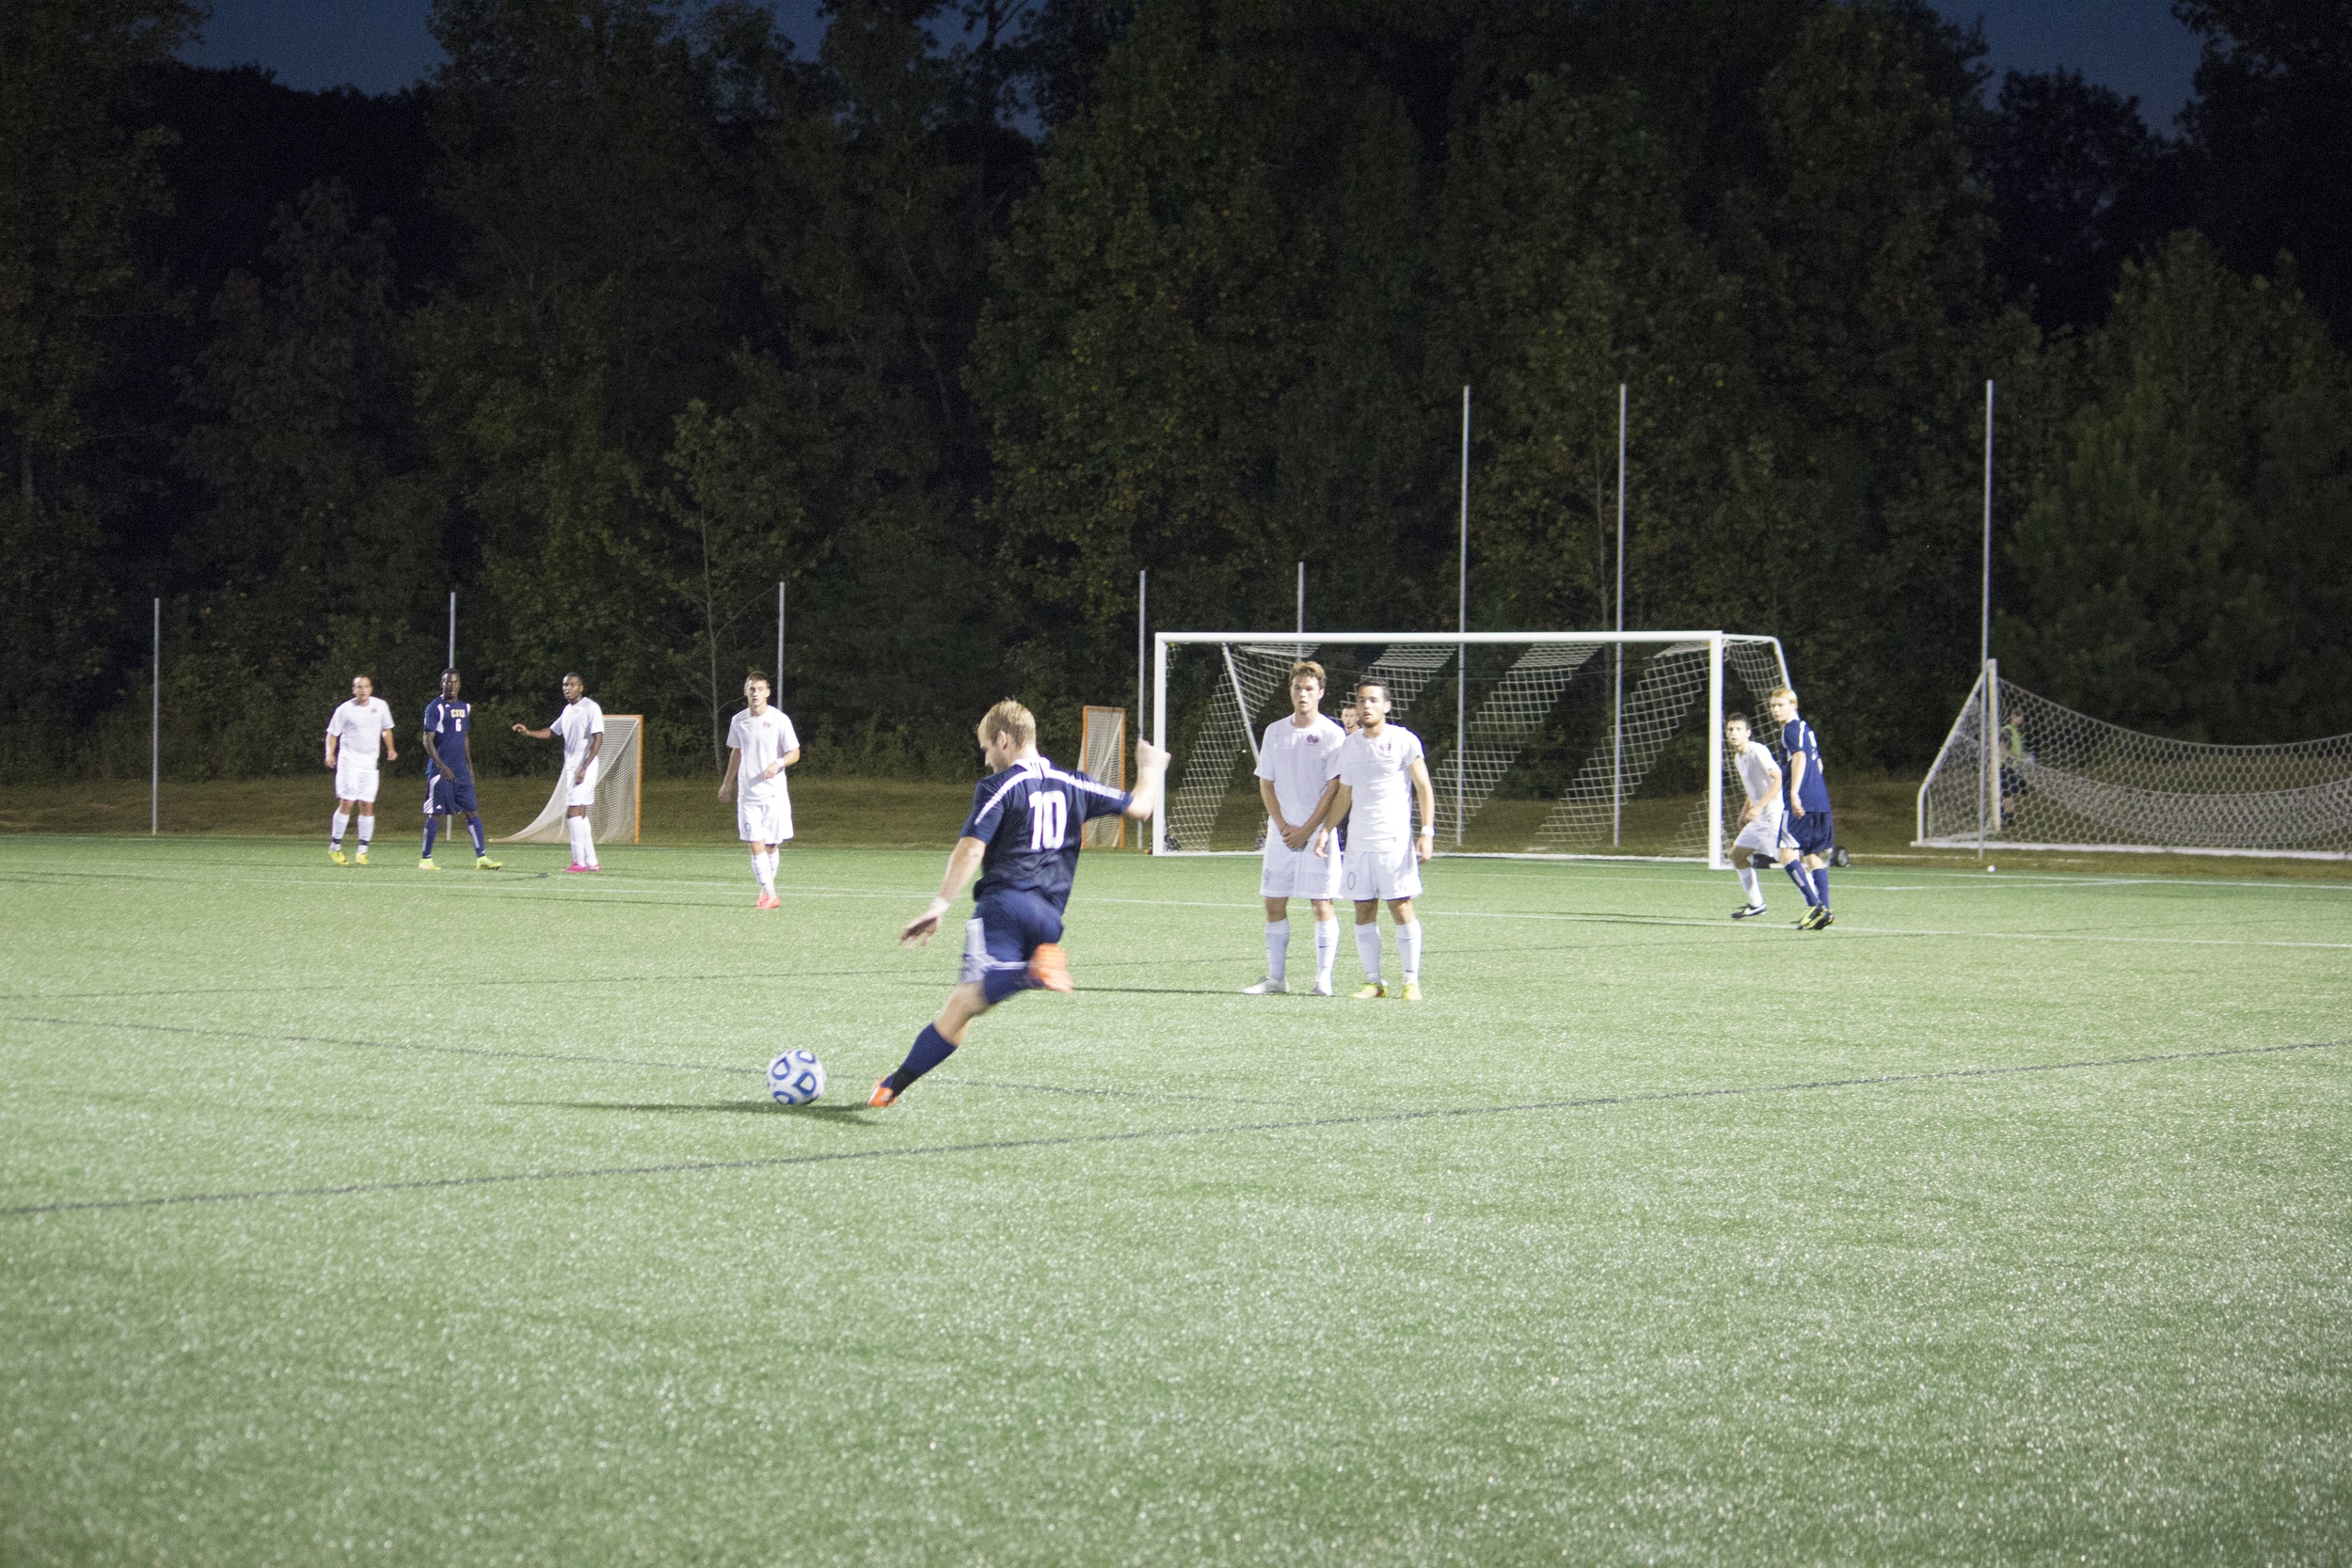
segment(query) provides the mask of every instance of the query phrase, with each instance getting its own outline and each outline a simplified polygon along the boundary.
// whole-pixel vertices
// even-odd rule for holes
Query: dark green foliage
[[[2295,9],[2239,0],[2188,8],[2213,41],[2182,144],[2152,136],[2131,104],[2068,74],[2009,78],[1988,103],[1980,40],[1916,0],[1459,0],[1438,7],[1387,0],[838,0],[817,58],[800,59],[749,0],[437,0],[448,65],[426,88],[378,101],[165,64],[176,8],[57,0],[8,9],[0,245],[0,439],[10,464],[5,541],[17,610],[0,631],[8,771],[143,762],[147,596],[168,596],[173,768],[235,773],[309,767],[318,723],[364,664],[406,721],[430,689],[451,590],[487,768],[545,766],[497,725],[545,720],[568,668],[612,710],[645,712],[655,768],[710,767],[746,669],[773,664],[775,584],[789,584],[792,629],[779,688],[819,768],[962,772],[975,711],[1016,692],[1066,752],[1079,703],[1127,700],[1138,569],[1152,572],[1154,626],[1287,626],[1299,560],[1314,625],[1434,629],[1454,624],[1460,388],[1475,387],[1470,598],[1474,627],[1606,626],[1616,618],[1616,388],[1629,388],[1627,624],[1777,631],[1840,763],[1922,764],[1975,674],[1984,379],[2001,380],[1997,647],[2013,673],[2117,720],[2221,736],[2343,728],[2341,560],[2352,420],[2322,321],[2341,311],[2328,186],[2342,40]],[[77,18],[104,47],[61,49]]]

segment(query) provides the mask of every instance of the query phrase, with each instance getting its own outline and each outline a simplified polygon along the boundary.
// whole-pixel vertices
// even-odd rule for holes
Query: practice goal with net
[[[1719,631],[1416,633],[1165,632],[1154,635],[1153,715],[1155,743],[1173,751],[1169,791],[1152,825],[1154,854],[1248,852],[1260,846],[1266,820],[1251,772],[1263,726],[1288,710],[1287,674],[1295,659],[1314,658],[1329,672],[1324,707],[1334,716],[1357,681],[1384,681],[1391,697],[1391,720],[1421,735],[1432,774],[1439,850],[1565,858],[1614,854],[1699,860],[1720,868],[1743,798],[1723,751],[1723,718],[1735,705],[1758,714],[1771,689],[1790,683],[1777,638]]]
[[[597,798],[588,810],[593,836],[600,843],[639,842],[642,825],[642,715],[605,714],[605,741],[598,756]],[[531,824],[519,832],[496,841],[502,843],[534,842],[558,843],[566,841],[564,825],[568,777],[561,770],[548,801]]]
[[[1127,786],[1126,755],[1126,716],[1124,708],[1086,705],[1082,707],[1080,769],[1089,778],[1124,790]],[[1082,848],[1123,847],[1126,818],[1122,816],[1091,817],[1082,829]]]
[[[2216,745],[2182,741],[2137,732],[2078,713],[2001,678],[1994,660],[1972,690],[1919,790],[1915,845],[1922,847],[2103,850],[2337,859],[2352,855],[2352,736],[2274,745]]]

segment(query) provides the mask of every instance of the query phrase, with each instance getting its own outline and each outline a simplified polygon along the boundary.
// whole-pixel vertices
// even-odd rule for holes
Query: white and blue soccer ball
[[[814,1053],[803,1047],[783,1052],[771,1061],[768,1069],[769,1091],[773,1101],[788,1105],[803,1105],[812,1102],[821,1095],[826,1084],[826,1069]]]

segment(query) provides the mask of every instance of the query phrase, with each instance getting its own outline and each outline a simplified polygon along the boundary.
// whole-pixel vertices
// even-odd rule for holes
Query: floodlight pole
[[[782,579],[777,582],[777,626],[775,666],[773,673],[772,689],[776,702],[781,706],[783,699],[783,676],[787,631],[787,585]]]
[[[448,640],[445,668],[455,669],[454,648],[456,630],[456,594],[453,589],[448,595]]]
[[[1139,736],[1146,729],[1146,654],[1148,621],[1147,610],[1148,569],[1139,569],[1137,592],[1137,685],[1136,730]]]
[[[1303,660],[1305,652],[1303,640],[1304,625],[1304,604],[1306,582],[1306,562],[1302,560],[1297,562],[1296,578],[1296,602],[1295,627],[1299,640],[1296,650],[1296,657]]]
[[[1618,445],[1615,628],[1621,635],[1625,629],[1625,567],[1628,386],[1621,382],[1619,405],[1620,426]],[[1613,707],[1613,847],[1622,847],[1622,714],[1624,645],[1621,641],[1612,649],[1614,668]]]
[[[1470,497],[1471,388],[1468,384],[1463,388],[1462,421],[1457,631],[1467,635],[1467,540]],[[1469,646],[1466,641],[1460,646],[1457,660],[1457,737],[1454,762],[1456,777],[1454,839],[1457,848],[1464,843],[1464,782],[1466,769],[1467,664]]]
[[[160,799],[160,682],[161,674],[160,596],[152,601],[153,631],[153,674],[151,689],[151,837],[159,834]]]
[[[1998,738],[1994,727],[1994,697],[1989,639],[1992,572],[1994,382],[1989,378],[1985,385],[1985,414],[1982,553],[1980,609],[1979,684],[1980,771],[1979,809],[1979,859],[1985,857],[1989,797],[1997,788],[1994,758]]]

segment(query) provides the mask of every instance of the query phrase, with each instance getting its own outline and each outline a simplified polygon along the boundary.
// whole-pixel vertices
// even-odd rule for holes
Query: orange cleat
[[[869,1098],[869,1108],[887,1108],[895,1103],[899,1092],[890,1086],[886,1077],[876,1085]]]
[[[1074,991],[1074,985],[1071,976],[1066,953],[1057,943],[1048,942],[1040,945],[1033,953],[1028,967],[1029,977],[1044,990],[1067,993]]]
[[[755,900],[755,908],[763,911],[780,908],[780,900],[777,896],[768,894],[763,894]]]

